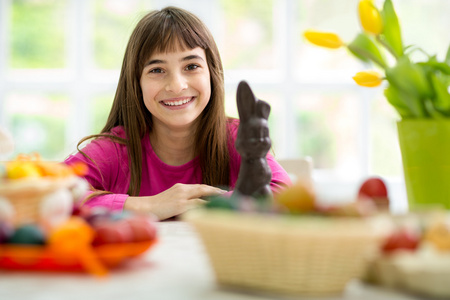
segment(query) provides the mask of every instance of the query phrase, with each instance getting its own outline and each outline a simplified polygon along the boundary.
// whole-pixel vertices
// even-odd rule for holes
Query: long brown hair
[[[140,85],[140,79],[145,63],[153,53],[168,52],[176,50],[178,46],[191,49],[199,47],[205,50],[206,56],[211,78],[211,98],[198,120],[198,129],[195,133],[196,145],[195,151],[199,158],[203,179],[203,183],[214,186],[229,186],[229,160],[227,130],[227,119],[224,108],[224,81],[222,64],[217,46],[210,32],[200,19],[188,11],[174,7],[167,7],[159,11],[153,11],[144,16],[137,24],[129,40],[124,57],[119,80],[111,111],[104,127],[99,134],[89,136],[81,140],[78,147],[85,141],[92,138],[109,137],[119,144],[126,144],[131,176],[128,194],[135,196],[139,195],[142,176],[142,150],[141,141],[144,136],[152,131],[152,116],[145,106]],[[123,139],[108,134],[115,126],[123,126],[127,137]]]

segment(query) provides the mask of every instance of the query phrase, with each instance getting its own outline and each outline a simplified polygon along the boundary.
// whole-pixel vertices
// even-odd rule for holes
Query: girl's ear
[[[245,121],[251,118],[255,113],[257,100],[249,86],[246,81],[241,81],[238,86],[237,91],[237,106],[240,120]]]

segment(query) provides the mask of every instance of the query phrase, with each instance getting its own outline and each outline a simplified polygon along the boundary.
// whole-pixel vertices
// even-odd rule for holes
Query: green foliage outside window
[[[106,123],[114,98],[114,94],[108,94],[95,97],[93,102],[91,105],[90,110],[92,113],[92,119],[91,117],[92,122],[91,126],[92,130],[92,134],[97,134],[102,130]]]
[[[67,1],[63,0],[32,1],[30,0],[14,0],[11,5],[10,42],[10,67],[15,68],[33,69],[38,68],[52,69],[53,68],[62,68],[66,66],[66,25]]]
[[[124,11],[118,7],[108,4],[113,1],[105,0],[97,0],[92,2],[94,14],[92,36],[91,36],[94,48],[94,60],[97,68],[104,69],[120,69],[127,42],[136,21],[148,11],[144,5],[144,1],[129,0],[127,3],[128,11]]]
[[[335,147],[336,140],[333,133],[327,128],[326,124],[327,124],[325,116],[319,113],[305,111],[297,112],[296,120],[297,120],[299,132],[297,149],[302,149],[302,156],[309,156],[313,159],[315,168],[328,168],[336,163],[336,145]]]
[[[273,50],[274,46],[273,13],[273,0],[250,0],[246,1],[234,0],[221,0],[220,3],[224,16],[224,25],[225,35],[222,42],[223,46],[222,53],[224,65],[226,69],[233,69],[254,68],[258,69],[273,68],[275,63],[272,60],[274,56]]]
[[[63,153],[65,141],[66,120],[62,118],[52,117],[41,115],[31,115],[17,114],[12,117],[11,122],[13,130],[12,134],[15,138],[16,148],[21,153],[27,153],[38,152],[44,159],[57,160],[64,159],[65,153]]]

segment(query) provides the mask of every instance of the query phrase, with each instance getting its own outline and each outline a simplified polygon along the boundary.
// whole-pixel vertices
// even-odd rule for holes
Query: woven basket
[[[13,216],[11,221],[16,226],[21,224],[30,223],[40,223],[42,214],[41,205],[46,196],[60,189],[67,189],[75,183],[76,177],[72,176],[71,177],[61,178],[36,178],[26,179],[4,180],[0,181],[0,199],[12,207],[12,212]],[[9,214],[9,212],[4,212],[0,211],[0,216]],[[0,210],[5,209],[4,207],[0,207]]]
[[[350,280],[361,277],[364,273],[368,261],[366,257],[378,249],[381,238],[367,219],[349,218],[301,217],[295,216],[239,214],[234,212],[214,210],[198,210],[185,215],[185,219],[194,225],[202,240],[211,262],[218,282],[223,285],[247,288],[258,291],[272,292],[285,294],[318,296],[342,293]]]

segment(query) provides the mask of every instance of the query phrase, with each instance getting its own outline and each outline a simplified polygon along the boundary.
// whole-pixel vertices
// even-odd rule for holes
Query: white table
[[[107,278],[100,279],[84,273],[64,273],[12,272],[0,270],[0,300],[123,300],[127,299],[134,300],[145,299],[160,300],[169,299],[192,300],[245,300],[268,299],[310,299],[308,298],[291,298],[268,295],[247,293],[240,291],[225,289],[217,285],[208,258],[196,233],[190,225],[184,222],[175,221],[158,223],[160,241],[140,258],[131,261],[121,268],[111,271]],[[317,298],[313,299],[332,300],[416,300],[421,298],[362,284],[358,282],[351,282],[344,295],[337,297]]]

